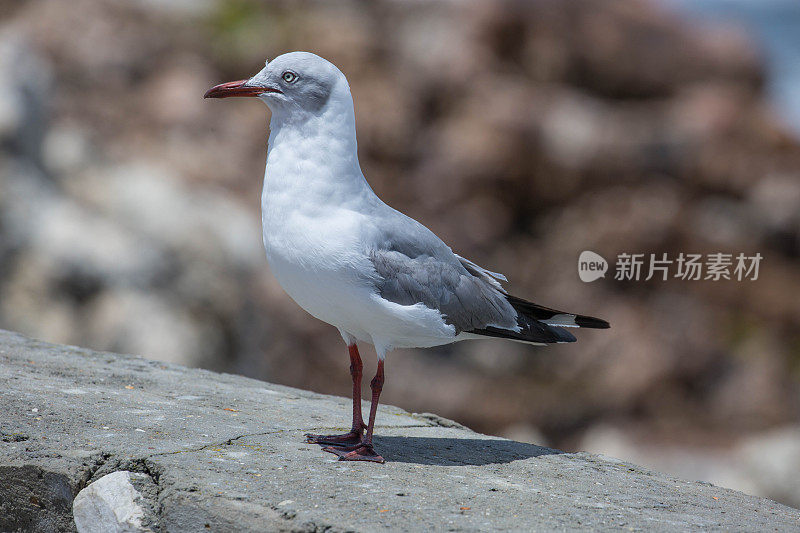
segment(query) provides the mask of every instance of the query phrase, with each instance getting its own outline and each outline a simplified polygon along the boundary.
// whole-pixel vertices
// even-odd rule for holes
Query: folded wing
[[[537,344],[571,342],[576,340],[574,336],[560,326],[574,326],[574,322],[550,325],[527,312],[525,308],[515,304],[519,300],[508,295],[499,284],[499,276],[453,254],[453,260],[423,254],[412,257],[398,250],[378,250],[371,253],[371,259],[379,278],[376,287],[380,295],[387,300],[403,305],[422,304],[441,313],[445,322],[454,326],[457,333],[470,333],[476,335],[505,338]],[[554,312],[549,317],[564,315],[560,319],[577,316]]]

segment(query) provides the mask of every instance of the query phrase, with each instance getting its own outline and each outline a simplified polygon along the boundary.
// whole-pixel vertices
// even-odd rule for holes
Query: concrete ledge
[[[349,399],[320,395],[232,375],[220,374],[126,356],[38,342],[13,333],[0,332],[0,465],[0,531],[76,531],[72,502],[82,489],[109,474],[123,471],[86,491],[75,506],[80,517],[121,515],[128,523],[128,531],[291,531],[404,529],[409,530],[564,530],[568,529],[721,530],[798,530],[800,511],[766,500],[699,482],[679,480],[613,459],[582,453],[574,454],[482,435],[432,415],[414,415],[394,407],[381,407],[376,443],[388,464],[343,463],[302,439],[305,432],[345,429],[350,413]]]

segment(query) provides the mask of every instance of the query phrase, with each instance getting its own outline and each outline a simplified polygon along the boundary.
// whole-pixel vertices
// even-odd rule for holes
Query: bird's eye
[[[295,82],[298,78],[298,77],[295,73],[290,71],[287,71],[282,74],[282,78],[285,82],[290,83],[291,83]]]

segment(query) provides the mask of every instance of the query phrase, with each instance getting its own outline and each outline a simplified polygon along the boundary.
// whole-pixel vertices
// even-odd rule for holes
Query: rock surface
[[[139,526],[157,531],[374,530],[386,528],[412,530],[564,529],[731,530],[795,530],[800,522],[800,511],[767,500],[698,482],[679,480],[613,459],[584,453],[573,454],[479,434],[431,415],[415,415],[390,406],[381,407],[376,447],[388,459],[385,465],[339,462],[318,447],[304,443],[303,432],[341,429],[348,419],[349,400],[274,385],[234,375],[220,374],[127,356],[43,343],[12,333],[0,332],[0,382],[5,384],[0,400],[0,531],[74,531],[73,499],[85,487],[103,502],[110,480],[123,481],[121,493],[135,504]],[[74,505],[85,516],[85,491]],[[152,513],[153,524],[142,523]]]

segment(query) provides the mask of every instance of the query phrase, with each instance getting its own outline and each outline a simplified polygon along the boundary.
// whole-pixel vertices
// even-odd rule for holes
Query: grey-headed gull
[[[320,444],[343,460],[385,461],[373,448],[373,433],[376,411],[384,380],[384,362],[387,352],[395,348],[423,348],[483,337],[503,338],[538,345],[576,341],[564,327],[609,328],[609,324],[601,319],[549,309],[509,294],[499,283],[507,279],[456,254],[426,226],[392,208],[379,199],[364,178],[358,161],[354,106],[347,78],[335,65],[312,53],[292,52],[277,57],[250,79],[216,85],[205,94],[205,98],[257,97],[272,110],[262,204],[263,240],[270,269],[289,296],[311,315],[336,327],[349,348],[353,386],[353,413],[351,431],[342,435],[307,435],[307,441]],[[365,425],[361,412],[362,363],[357,346],[358,341],[374,344],[377,355],[377,373],[371,382],[372,400],[368,421]]]

